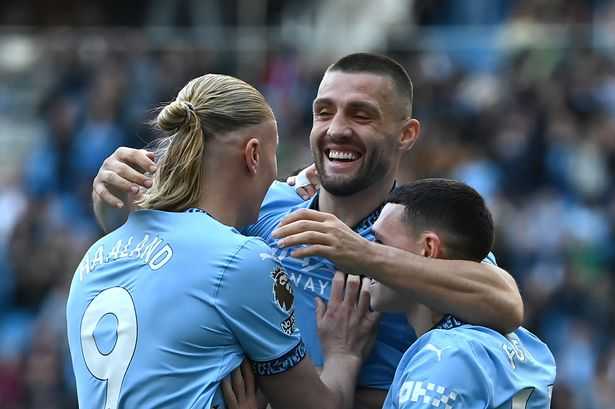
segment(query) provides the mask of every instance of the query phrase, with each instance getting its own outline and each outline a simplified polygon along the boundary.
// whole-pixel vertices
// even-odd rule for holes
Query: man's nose
[[[332,137],[350,137],[352,134],[352,130],[349,122],[343,113],[337,112],[334,116],[331,121],[328,129],[327,134]]]

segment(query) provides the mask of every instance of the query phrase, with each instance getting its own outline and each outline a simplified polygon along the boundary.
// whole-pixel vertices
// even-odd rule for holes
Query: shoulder
[[[456,407],[470,408],[479,407],[486,407],[491,398],[489,382],[465,337],[454,334],[456,330],[433,330],[419,338],[406,353],[397,371],[395,383],[397,396],[392,398],[398,400],[400,408],[425,408],[434,402],[443,403]]]
[[[280,209],[284,209],[303,203],[304,201],[297,193],[295,189],[284,182],[274,181],[267,192],[261,207],[261,211],[272,211]]]
[[[239,235],[238,245],[237,250],[234,256],[234,262],[240,264],[246,264],[254,266],[267,266],[276,264],[279,260],[275,257],[271,248],[264,240],[258,237],[246,236]]]
[[[414,365],[421,365],[427,363],[433,367],[449,368],[452,366],[458,366],[467,369],[476,366],[475,345],[473,339],[465,334],[461,328],[456,328],[451,330],[437,329],[432,330],[420,337],[410,349]]]
[[[263,280],[269,282],[278,273],[282,274],[284,271],[278,259],[274,254],[272,249],[261,239],[257,237],[251,237],[241,236],[241,241],[232,254],[229,254],[228,260],[223,269],[223,274],[225,282],[234,282],[243,286],[256,285]]]

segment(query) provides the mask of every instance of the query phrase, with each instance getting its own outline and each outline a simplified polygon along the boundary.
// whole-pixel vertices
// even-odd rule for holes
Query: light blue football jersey
[[[403,356],[386,399],[383,409],[487,409],[546,409],[550,407],[551,395],[556,373],[554,358],[547,346],[534,335],[522,327],[505,336],[485,327],[465,324],[448,315],[437,327],[420,337]]]
[[[290,256],[293,248],[280,249],[276,245],[276,240],[271,237],[272,232],[283,218],[295,210],[306,208],[317,209],[318,195],[305,202],[292,187],[282,182],[273,182],[263,202],[257,223],[242,230],[247,235],[261,237],[272,247],[286,270],[290,279],[295,286],[295,308],[298,326],[301,330],[308,354],[316,366],[322,366],[324,360],[317,332],[315,313],[315,296],[328,300],[330,295],[331,281],[336,270],[334,262],[321,257],[309,257],[302,259],[296,259]],[[380,389],[389,389],[399,362],[403,354],[416,338],[404,314],[385,313],[381,316],[376,343],[370,355],[364,364],[359,375],[358,384],[365,387]],[[354,227],[355,231],[368,240],[374,240],[372,228],[383,207],[379,207]],[[491,253],[485,262],[496,264]]]
[[[298,364],[305,355],[305,349],[295,325],[293,288],[283,269],[276,261],[271,250],[261,239],[242,236],[236,229],[222,224],[203,212],[178,213],[144,210],[131,214],[126,224],[98,241],[87,251],[73,278],[67,305],[68,336],[80,407],[108,409],[123,408],[224,408],[219,384],[247,355],[260,375],[281,373]]]

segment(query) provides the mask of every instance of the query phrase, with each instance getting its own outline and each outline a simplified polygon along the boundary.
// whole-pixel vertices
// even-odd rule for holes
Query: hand
[[[347,275],[337,271],[333,279],[329,303],[325,304],[321,299],[316,299],[317,328],[324,354],[326,358],[336,355],[353,355],[362,360],[368,355],[374,343],[376,334],[376,325],[380,314],[369,311],[370,295],[368,290],[369,279],[353,275]]]
[[[254,374],[248,360],[244,360],[241,365],[232,371],[231,375],[227,376],[222,382],[222,387],[227,409],[259,409]]]
[[[364,273],[363,266],[369,258],[368,251],[371,243],[355,232],[334,215],[309,209],[301,209],[292,213],[281,221],[277,228],[273,231],[272,236],[278,240],[277,244],[280,248],[301,245],[307,245],[292,251],[291,256],[298,258],[313,256],[319,256],[328,258],[335,262],[338,268],[350,273]]]
[[[289,176],[287,179],[287,184],[295,187],[296,192],[305,200],[309,199],[315,195],[320,186],[320,180],[315,165],[311,163],[311,165],[302,170],[295,176]]]
[[[110,156],[104,161],[100,169],[93,182],[93,194],[97,195],[104,202],[111,206],[120,208],[127,204],[119,198],[128,194],[132,195],[133,200],[142,192],[142,188],[146,189],[152,187],[152,180],[144,174],[147,172],[153,172],[157,169],[154,160],[154,153],[141,149],[136,149],[120,147]]]

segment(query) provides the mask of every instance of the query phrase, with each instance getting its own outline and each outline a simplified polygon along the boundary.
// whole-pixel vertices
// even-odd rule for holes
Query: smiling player
[[[72,280],[67,306],[67,331],[80,408],[125,408],[223,408],[219,384],[245,357],[250,361],[266,397],[276,408],[333,409],[352,407],[357,374],[377,318],[369,309],[369,295],[358,277],[336,277],[329,306],[319,305],[319,316],[334,320],[320,327],[326,336],[326,361],[320,378],[305,350],[301,335],[295,324],[294,291],[283,268],[262,239],[241,235],[236,228],[256,221],[261,200],[277,174],[276,151],[278,141],[276,120],[264,97],[249,84],[229,76],[210,74],[191,80],[159,114],[156,123],[163,133],[152,187],[123,226],[97,241],[86,253]],[[217,173],[224,166],[224,174]]]
[[[272,234],[282,219],[289,216],[300,224],[292,226],[299,230],[303,221],[297,221],[310,213],[309,209],[335,214],[349,229],[373,241],[372,226],[394,184],[402,155],[411,149],[419,134],[420,124],[412,115],[412,82],[401,65],[387,57],[364,53],[347,55],[328,68],[323,77],[313,107],[313,126],[310,136],[310,145],[322,184],[318,195],[304,202],[290,186],[274,182],[265,197],[257,223],[243,230],[247,235],[258,235],[273,247],[278,243]],[[437,310],[446,310],[467,321],[488,326],[503,331],[509,331],[520,325],[523,313],[522,301],[514,280],[504,271],[489,263],[461,260],[432,260],[403,253],[392,255],[391,264],[403,265],[404,282],[411,287],[418,299]],[[324,361],[316,329],[314,297],[328,298],[336,265],[330,260],[313,254],[303,259],[291,257],[292,248],[280,248],[277,253],[295,287],[295,305],[297,322],[302,331],[308,353],[318,366]],[[413,331],[402,314],[385,314],[381,319],[375,348],[360,374],[357,407],[379,408],[382,404],[401,356],[413,340]],[[110,228],[114,226],[106,215],[120,212],[117,208],[120,201],[114,193],[131,191],[151,184],[142,171],[155,164],[145,151],[122,148],[105,161],[94,182],[93,198],[96,212],[102,225]],[[330,233],[320,233],[322,238]]]

